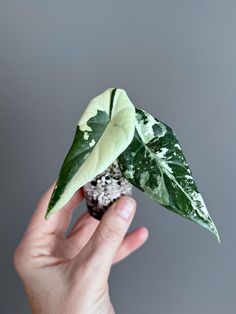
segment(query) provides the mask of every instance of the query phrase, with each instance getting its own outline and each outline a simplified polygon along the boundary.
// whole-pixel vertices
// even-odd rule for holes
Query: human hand
[[[28,299],[34,314],[42,313],[47,314],[108,314],[115,313],[109,295],[108,278],[112,264],[119,262],[142,245],[148,237],[148,230],[144,227],[140,227],[126,235],[128,229],[135,213],[136,205],[135,201],[129,197],[122,197],[111,206],[103,216],[100,222],[85,212],[78,220],[67,237],[65,234],[71,219],[73,211],[82,200],[83,196],[82,190],[78,190],[66,206],[61,210],[57,212],[48,220],[44,220],[45,213],[55,182],[39,201],[36,210],[22,239],[15,252],[14,259],[15,267],[23,282]]]

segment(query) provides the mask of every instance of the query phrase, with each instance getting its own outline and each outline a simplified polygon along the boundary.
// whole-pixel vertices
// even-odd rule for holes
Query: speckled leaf
[[[127,180],[144,192],[148,196],[168,209],[210,230],[219,240],[219,236],[216,228],[207,210],[204,202],[193,179],[191,171],[176,137],[173,131],[165,124],[161,122],[143,110],[136,109],[136,128],[133,140],[124,152],[118,158],[120,168]]]
[[[47,211],[46,218],[64,206],[78,189],[88,182],[94,177],[104,171],[127,147],[133,139],[135,127],[135,109],[124,90],[120,89],[109,89],[93,99],[89,104],[86,110],[79,121],[73,143],[62,165],[56,185],[51,197]]]

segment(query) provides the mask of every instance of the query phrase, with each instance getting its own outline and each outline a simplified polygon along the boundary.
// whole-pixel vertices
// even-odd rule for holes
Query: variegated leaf
[[[93,99],[89,104],[86,110],[82,116],[78,124],[74,140],[61,168],[58,179],[50,200],[46,215],[46,219],[53,213],[64,206],[78,189],[97,175],[105,170],[127,147],[133,139],[135,127],[135,110],[125,91],[121,89],[109,89]]]
[[[136,109],[136,128],[133,140],[124,152],[118,158],[120,168],[127,180],[144,192],[148,196],[168,209],[210,230],[219,240],[219,236],[216,228],[208,212],[204,202],[193,179],[191,171],[176,137],[170,127],[153,117],[143,110]]]

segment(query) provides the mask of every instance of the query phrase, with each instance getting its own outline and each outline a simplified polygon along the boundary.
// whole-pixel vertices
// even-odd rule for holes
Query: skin
[[[92,217],[86,211],[78,220],[66,237],[66,233],[74,210],[83,199],[83,190],[78,190],[62,210],[58,211],[48,220],[44,219],[45,212],[54,187],[55,182],[51,187],[41,198],[20,243],[15,251],[14,260],[15,267],[23,283],[33,314],[55,314],[111,314],[115,313],[109,294],[108,279],[112,265],[122,260],[142,245],[148,237],[148,230],[144,227],[140,227],[131,232],[126,234],[136,211],[136,201],[130,197],[122,197],[109,208],[100,222]]]

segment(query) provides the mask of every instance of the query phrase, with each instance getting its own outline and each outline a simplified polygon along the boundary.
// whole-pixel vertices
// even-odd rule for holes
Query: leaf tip
[[[209,229],[212,234],[214,235],[217,240],[220,245],[221,243],[221,241],[219,233],[214,223],[213,224],[213,220],[212,222]]]
[[[44,217],[45,220],[48,220],[49,218],[49,213],[46,213]]]
[[[221,241],[219,233],[217,229],[215,229],[215,233],[214,234],[219,244],[221,244]]]
[[[49,218],[50,218],[52,214],[52,210],[50,210],[50,207],[48,207],[44,217],[45,220],[49,220]]]

